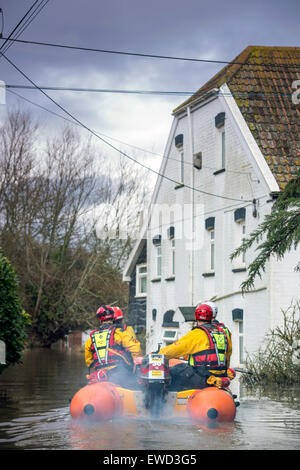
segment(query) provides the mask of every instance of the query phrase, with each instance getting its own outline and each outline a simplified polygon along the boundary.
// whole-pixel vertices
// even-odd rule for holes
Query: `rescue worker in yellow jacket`
[[[214,324],[222,328],[227,335],[231,338],[232,336],[231,332],[225,324],[220,322],[216,319],[218,312],[218,308],[215,302],[209,301],[205,301],[203,302],[198,304],[198,305],[203,304],[209,305],[212,309],[213,313],[212,324]]]
[[[136,340],[136,336],[133,327],[124,323],[124,316],[123,312],[120,307],[116,306],[113,307],[114,313],[114,324],[123,331],[127,331],[132,337],[135,341]]]
[[[170,369],[172,380],[170,389],[179,390],[193,388],[203,388],[211,385],[215,385],[216,379],[221,383],[223,378],[227,377],[227,369],[229,368],[232,349],[231,339],[222,328],[212,322],[213,316],[212,308],[209,305],[201,304],[196,307],[195,314],[196,326],[184,336],[174,343],[160,349],[159,353],[165,355],[167,359],[180,358],[189,362],[178,364]]]
[[[100,322],[100,328],[91,332],[89,339],[85,342],[85,359],[87,367],[94,372],[93,377],[97,376],[97,379],[108,380],[119,384],[125,386],[132,382],[133,377],[134,357],[141,356],[141,350],[139,341],[135,338],[133,338],[131,332],[117,328],[114,322],[114,312],[113,308],[107,305],[103,305],[98,310],[96,316]]]

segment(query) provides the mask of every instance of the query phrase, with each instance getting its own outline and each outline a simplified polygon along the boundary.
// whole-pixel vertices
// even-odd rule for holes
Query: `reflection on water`
[[[72,420],[69,413],[69,401],[79,388],[86,384],[85,376],[86,372],[83,354],[50,350],[30,350],[25,353],[22,365],[10,367],[0,376],[0,449],[59,449],[154,450],[239,449],[300,449],[300,388],[282,390],[254,391],[242,388],[236,379],[233,384],[241,405],[237,410],[236,420],[232,423],[219,424],[215,427],[197,427],[182,419],[165,419],[154,420],[138,418],[125,418],[103,423],[85,423]]]

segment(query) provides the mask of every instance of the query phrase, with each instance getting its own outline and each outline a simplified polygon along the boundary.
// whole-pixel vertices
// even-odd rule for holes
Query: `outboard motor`
[[[150,353],[144,357],[140,369],[140,375],[139,382],[143,385],[145,392],[145,405],[146,409],[149,409],[151,416],[156,417],[160,416],[165,401],[165,397],[167,393],[166,389],[171,380],[169,366],[169,362],[164,355],[156,353]]]

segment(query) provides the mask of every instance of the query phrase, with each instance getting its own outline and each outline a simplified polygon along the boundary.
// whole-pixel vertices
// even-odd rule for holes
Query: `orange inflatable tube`
[[[73,419],[87,418],[101,420],[108,420],[114,417],[122,415],[122,403],[121,398],[115,386],[108,382],[98,382],[96,383],[87,385],[79,390],[74,396],[71,401],[70,408],[70,412]]]
[[[197,423],[214,420],[221,422],[232,421],[234,420],[236,413],[236,407],[231,393],[223,389],[219,389],[215,387],[209,387],[199,390],[195,390],[188,400],[187,407],[187,411],[193,422]]]

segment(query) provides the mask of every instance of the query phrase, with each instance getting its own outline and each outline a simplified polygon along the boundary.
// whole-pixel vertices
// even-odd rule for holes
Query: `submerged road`
[[[137,418],[122,418],[102,423],[85,423],[71,419],[69,408],[69,401],[79,388],[86,384],[86,371],[83,354],[34,349],[25,352],[23,359],[23,364],[8,368],[0,377],[0,450],[32,449],[37,450],[125,450],[153,450],[157,451],[176,450],[219,450],[223,449],[242,450],[267,450],[300,449],[300,388],[287,388],[283,390],[249,391],[235,379],[234,390],[240,402],[234,422],[219,424],[215,427],[195,426],[185,419],[175,419],[171,416],[166,416],[161,419]]]

